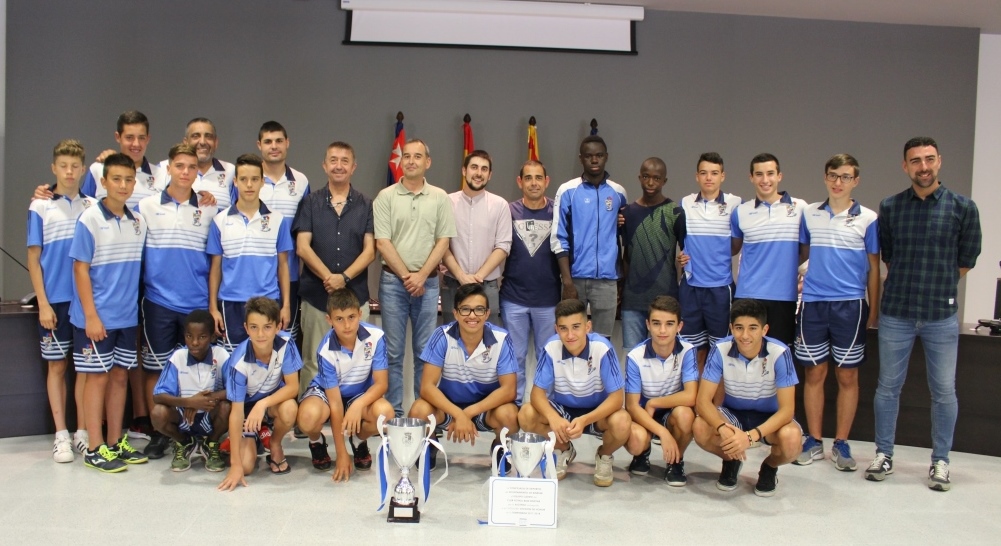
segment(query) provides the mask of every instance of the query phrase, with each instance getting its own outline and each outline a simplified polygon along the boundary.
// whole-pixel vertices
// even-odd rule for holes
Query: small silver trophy
[[[382,445],[378,456],[380,481],[382,489],[382,503],[379,510],[384,507],[388,494],[389,467],[388,460],[390,455],[400,470],[400,478],[393,489],[389,505],[388,522],[416,523],[420,521],[419,499],[423,498],[426,504],[430,489],[430,475],[427,466],[426,455],[429,444],[444,452],[440,445],[433,437],[436,424],[434,417],[430,415],[427,421],[415,418],[395,418],[387,421],[380,415],[377,425],[377,429],[382,439]],[[410,481],[410,469],[421,459],[422,472],[418,473],[416,486]],[[445,473],[439,480],[447,476],[447,459]]]
[[[534,433],[522,431],[508,436],[508,428],[503,428],[500,435],[500,444],[495,447],[492,459],[492,468],[494,477],[500,475],[501,471],[497,463],[497,451],[503,450],[503,457],[509,461],[509,467],[513,467],[516,477],[529,478],[537,466],[541,466],[541,474],[543,478],[555,476],[553,453],[556,439],[554,433],[550,432],[549,437]]]

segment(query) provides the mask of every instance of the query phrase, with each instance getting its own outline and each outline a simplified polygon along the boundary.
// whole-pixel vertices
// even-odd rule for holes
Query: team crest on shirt
[[[264,232],[269,232],[271,228],[270,229],[269,223],[270,217],[269,215],[265,215],[261,217],[261,231]]]
[[[201,223],[202,212],[200,209],[196,209],[193,213],[193,226],[199,227],[203,225]]]
[[[796,208],[794,204],[790,204],[788,205],[787,206],[787,217],[794,217],[796,214]]]
[[[762,364],[762,371],[761,376],[765,378],[768,374],[767,361],[767,357],[763,359]]]
[[[483,352],[481,356],[481,360],[483,364],[489,364],[491,360],[491,356],[489,352]]]
[[[728,206],[724,203],[718,205],[719,216],[727,216],[728,214],[727,207]]]
[[[295,196],[297,195],[294,184],[289,182],[288,187],[288,192],[289,196]]]
[[[848,215],[845,220],[845,227],[852,227],[855,219],[858,215]]]
[[[82,204],[84,208],[85,209],[89,208],[92,204],[90,200],[84,199]]]
[[[140,226],[140,221],[137,219],[135,219],[131,222],[133,223],[134,231],[136,235],[140,235],[141,231]]]
[[[225,188],[226,186],[225,181],[225,177],[226,177],[225,173],[222,173],[218,174],[218,184],[220,188]]]
[[[605,198],[605,205],[606,211],[612,211],[613,201],[612,197],[610,196]]]
[[[589,355],[587,362],[587,375],[591,375],[594,370],[593,361],[593,357]]]
[[[155,188],[155,179],[151,177],[148,177],[146,183],[147,188],[152,192]]]
[[[373,356],[373,345],[371,341],[366,341],[363,345],[364,360],[372,360]]]

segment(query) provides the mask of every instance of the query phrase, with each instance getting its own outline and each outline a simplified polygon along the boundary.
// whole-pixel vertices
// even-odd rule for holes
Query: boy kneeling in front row
[[[545,342],[543,354],[539,357],[529,404],[523,405],[518,416],[522,430],[547,435],[551,429],[556,435],[556,479],[562,479],[566,476],[568,467],[577,454],[571,441],[580,438],[584,433],[602,438],[602,444],[596,452],[593,483],[602,488],[613,484],[613,453],[629,439],[632,423],[630,416],[623,407],[623,380],[616,354],[610,342],[602,336],[591,332],[591,322],[587,319],[585,306],[580,300],[571,299],[560,302],[555,308],[557,334]]]
[[[221,347],[214,345],[215,320],[207,310],[195,310],[184,319],[184,337],[186,345],[174,351],[168,360],[153,390],[154,406],[150,415],[156,430],[174,441],[174,454],[170,469],[175,472],[187,471],[191,465],[190,457],[196,449],[203,450],[206,470],[213,472],[225,471],[225,463],[221,456],[219,446],[220,437],[226,430],[231,406],[227,399],[221,370],[230,354]]]
[[[344,436],[355,435],[360,439],[357,445],[352,442],[354,469],[370,470],[372,461],[367,442],[368,438],[377,433],[376,426],[379,414],[390,420],[395,416],[391,404],[383,398],[388,388],[388,362],[384,332],[371,324],[360,322],[361,313],[359,300],[350,288],[340,288],[328,295],[326,318],[332,329],[322,340],[316,349],[317,374],[301,397],[297,420],[299,429],[308,436],[313,467],[325,471],[332,466],[326,442],[321,432],[322,426],[329,418],[336,454],[336,468],[332,477],[334,481],[347,481],[352,471]]]
[[[756,299],[735,300],[730,313],[731,335],[714,344],[709,353],[697,396],[697,417],[694,424],[695,440],[699,446],[723,459],[723,466],[716,485],[719,490],[730,491],[737,487],[739,473],[748,448],[752,442],[760,441],[772,447],[760,468],[759,478],[754,491],[758,496],[773,496],[777,483],[777,467],[792,461],[800,454],[802,430],[794,418],[795,386],[798,382],[788,346],[764,335],[768,332],[766,307]],[[722,379],[725,393],[722,405],[718,407],[712,402]]]

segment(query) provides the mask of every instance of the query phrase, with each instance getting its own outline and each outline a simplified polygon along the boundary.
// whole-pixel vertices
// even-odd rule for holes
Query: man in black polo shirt
[[[941,159],[936,142],[929,137],[916,137],[905,143],[903,168],[912,182],[909,188],[881,201],[878,222],[881,253],[888,271],[880,307],[879,332],[880,375],[874,402],[876,457],[866,471],[866,480],[880,481],[893,472],[893,449],[900,398],[915,337],[920,337],[926,356],[927,376],[932,398],[931,417],[932,453],[927,485],[935,491],[950,490],[949,458],[958,411],[955,383],[959,332],[957,283],[974,266],[981,250],[981,232],[978,210],[973,201],[944,187],[938,177]]]
[[[375,258],[374,227],[371,200],[351,186],[351,178],[357,166],[352,145],[340,141],[331,143],[327,148],[322,166],[329,182],[322,189],[306,196],[298,209],[292,228],[297,244],[297,253],[305,265],[300,279],[299,294],[302,301],[303,353],[303,366],[300,372],[300,396],[304,392],[317,372],[316,351],[319,344],[330,328],[325,318],[326,301],[329,293],[346,286],[353,290],[361,304],[362,321],[368,321],[369,311],[368,267]]]

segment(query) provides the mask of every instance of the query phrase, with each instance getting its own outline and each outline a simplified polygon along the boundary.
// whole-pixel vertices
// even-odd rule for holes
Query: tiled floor
[[[578,459],[559,488],[559,522],[557,530],[494,528],[477,524],[485,514],[485,485],[489,474],[488,437],[474,447],[449,444],[450,475],[433,491],[430,505],[418,525],[387,524],[384,513],[376,513],[380,488],[374,471],[355,474],[348,483],[333,484],[328,473],[313,470],[304,441],[285,440],[293,471],[281,477],[258,472],[248,478],[249,486],[228,494],[215,491],[223,474],[210,474],[198,465],[186,473],[170,473],[169,457],[108,476],[84,467],[81,459],[62,465],[51,462],[49,437],[0,439],[0,504],[0,525],[4,543],[144,544],[199,541],[224,544],[398,543],[476,544],[640,544],[651,541],[679,544],[761,543],[841,544],[998,544],[1001,533],[1001,459],[960,453],[952,455],[952,492],[932,492],[924,484],[930,450],[902,447],[897,450],[895,473],[882,483],[865,482],[861,472],[839,473],[826,459],[807,467],[784,466],[779,472],[779,490],[773,498],[758,498],[751,492],[765,448],[752,449],[737,490],[726,494],[714,488],[720,462],[693,445],[686,456],[690,482],[686,488],[671,488],[662,482],[662,465],[645,478],[630,477],[625,470],[630,458],[622,451],[616,454],[614,486],[603,490],[591,484],[594,438],[577,441]],[[861,467],[868,463],[873,444],[855,442],[853,446]]]

